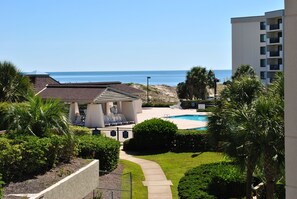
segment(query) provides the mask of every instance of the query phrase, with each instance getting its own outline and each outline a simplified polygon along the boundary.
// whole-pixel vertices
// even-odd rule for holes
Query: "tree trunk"
[[[269,147],[265,147],[264,152],[264,173],[266,181],[266,199],[272,199],[274,198],[275,176],[276,178],[276,167],[275,163],[273,159],[273,149]]]
[[[251,199],[253,198],[252,191],[252,186],[251,188],[253,181],[253,173],[255,169],[256,163],[256,159],[250,156],[249,156],[247,160],[247,166],[246,183],[246,199]]]

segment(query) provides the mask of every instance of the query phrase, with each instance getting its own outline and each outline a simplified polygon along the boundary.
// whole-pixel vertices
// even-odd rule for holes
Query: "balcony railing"
[[[280,43],[280,38],[276,37],[278,38],[269,38],[270,43]]]
[[[270,57],[276,57],[280,56],[280,52],[278,51],[270,51],[269,53]]]
[[[270,65],[269,69],[272,70],[280,70],[280,65]]]
[[[270,26],[270,30],[275,30],[280,29],[280,24],[271,24]]]

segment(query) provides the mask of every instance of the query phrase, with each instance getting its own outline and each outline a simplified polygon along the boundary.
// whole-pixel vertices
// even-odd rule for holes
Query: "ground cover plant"
[[[178,194],[181,199],[212,199],[219,198],[223,199],[234,198],[242,198],[245,194],[245,177],[244,173],[240,170],[239,166],[232,163],[221,162],[223,163],[207,164],[196,167],[186,172],[184,177],[182,177],[179,183],[178,188]]]
[[[131,172],[132,174],[132,198],[143,199],[147,199],[148,197],[148,192],[147,187],[145,187],[142,183],[145,179],[144,175],[141,168],[138,164],[125,160],[120,160],[120,165],[121,163],[124,167],[123,174]],[[127,181],[127,176],[123,176],[122,179],[122,190],[126,190],[130,188],[129,185],[130,182]],[[121,195],[122,195],[122,198],[128,198],[127,196],[131,195],[130,194],[129,192],[125,191],[123,191]]]
[[[228,160],[222,153],[212,152],[185,153],[179,153],[167,152],[167,153],[143,155],[140,154],[136,155],[137,157],[157,162],[161,167],[165,174],[167,178],[172,181],[173,185],[171,188],[174,199],[178,199],[178,192],[177,188],[180,180],[184,175],[185,172],[192,168],[196,167],[200,165],[205,164],[220,162]]]

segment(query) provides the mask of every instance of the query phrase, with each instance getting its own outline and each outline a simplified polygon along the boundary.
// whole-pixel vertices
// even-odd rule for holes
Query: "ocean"
[[[171,86],[175,86],[179,83],[185,81],[186,77],[187,70],[168,70],[166,71],[95,71],[89,72],[85,71],[79,72],[47,72],[50,76],[62,83],[66,83],[73,82],[71,83],[86,82],[102,82],[115,81],[119,81],[123,83],[132,83],[147,84],[147,77],[150,77],[149,82],[150,85],[160,85],[162,84]],[[215,74],[216,78],[220,79],[220,84],[227,80],[231,80],[232,70],[213,70]]]

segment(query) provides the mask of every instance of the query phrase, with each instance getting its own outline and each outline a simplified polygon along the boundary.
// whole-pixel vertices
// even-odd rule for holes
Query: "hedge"
[[[245,174],[240,170],[238,166],[231,163],[221,162],[223,163],[208,164],[199,166],[192,169],[186,172],[184,177],[182,177],[179,183],[178,188],[178,194],[181,199],[209,199],[220,198],[224,199],[231,198],[239,198],[244,197],[245,193]]]
[[[91,135],[92,133],[90,129],[86,127],[77,126],[69,125],[69,128],[70,132],[71,132],[75,135],[81,136],[82,135]]]
[[[124,150],[170,150],[171,148],[171,144],[177,131],[177,127],[174,123],[160,119],[156,118],[152,118],[154,119],[147,120],[134,126],[133,128],[133,132],[134,138],[133,138],[126,142],[124,142]]]
[[[5,182],[8,183],[11,181],[22,180],[35,175],[41,174],[52,168],[55,164],[64,161],[69,161],[74,154],[76,145],[75,142],[67,137],[61,136],[54,136],[50,138],[40,138],[33,136],[27,136],[23,137],[19,137],[13,140],[5,138],[0,138],[0,160],[0,173],[2,173],[2,177]]]
[[[77,139],[79,139],[79,152],[78,156],[84,158],[92,158],[99,159],[100,169],[101,170],[111,171],[115,169],[117,166],[119,158],[120,143],[117,141],[113,139],[101,136],[81,136]]]
[[[144,103],[143,102],[142,107],[169,107],[174,105],[177,103]]]
[[[215,100],[187,100],[185,101],[181,101],[181,105],[180,106],[184,109],[196,109],[198,108],[198,104],[205,104],[207,108],[209,106],[214,106],[216,102]]]
[[[192,152],[203,151],[207,151],[211,150],[211,147],[209,143],[208,138],[207,130],[178,130],[174,137],[174,139],[172,145],[172,151],[177,152]]]

